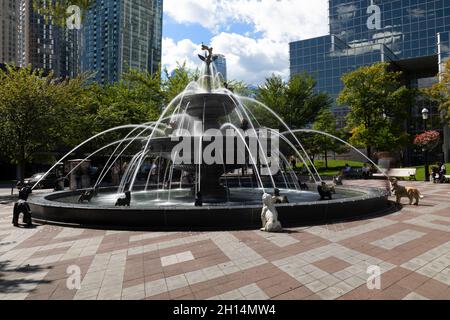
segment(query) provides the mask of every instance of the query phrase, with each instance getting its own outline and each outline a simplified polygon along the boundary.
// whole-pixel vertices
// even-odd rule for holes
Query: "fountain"
[[[198,55],[204,63],[199,79],[189,84],[186,89],[167,105],[157,121],[138,125],[128,125],[110,129],[95,136],[82,143],[57,162],[65,161],[74,152],[86,144],[110,133],[128,131],[125,137],[100,148],[71,168],[69,176],[96,154],[109,150],[110,156],[91,189],[55,192],[50,194],[35,194],[29,201],[34,219],[46,222],[102,226],[153,228],[208,228],[219,229],[231,227],[240,228],[261,226],[262,198],[273,192],[279,219],[283,225],[301,224],[347,218],[356,215],[365,215],[386,210],[389,206],[386,191],[373,188],[336,187],[332,199],[322,202],[318,191],[324,183],[296,133],[312,131],[292,131],[278,115],[266,106],[252,99],[242,97],[229,90],[214,65],[213,49],[202,44],[205,55]],[[133,148],[138,149],[127,165],[118,185],[105,185],[105,177],[115,171],[121,158]],[[288,160],[291,155],[301,159],[311,181],[307,183],[299,181]],[[281,133],[264,125],[264,121],[267,117],[278,120],[287,131]],[[150,168],[143,174],[143,167]]]

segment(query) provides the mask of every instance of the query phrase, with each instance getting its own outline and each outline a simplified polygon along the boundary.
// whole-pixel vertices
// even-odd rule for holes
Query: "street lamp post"
[[[429,165],[428,160],[428,150],[426,146],[424,149],[425,171],[425,181],[428,182],[430,181]],[[422,118],[424,122],[424,130],[426,133],[427,129],[427,121],[429,118],[429,110],[426,108],[425,107],[422,111]]]

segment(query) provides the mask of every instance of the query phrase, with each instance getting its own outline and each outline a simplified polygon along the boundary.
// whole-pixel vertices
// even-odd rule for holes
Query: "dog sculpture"
[[[414,205],[417,206],[419,205],[419,200],[425,197],[421,193],[418,189],[410,187],[406,187],[398,185],[398,180],[394,178],[395,179],[391,179],[392,191],[395,195],[397,204],[401,204],[401,198],[405,197],[409,198],[410,202],[409,204],[412,205],[415,198],[415,202]]]
[[[333,176],[333,181],[336,186],[342,186],[343,184],[343,175],[339,175],[334,177]]]
[[[308,191],[309,189],[308,185],[307,184],[300,181],[300,180],[298,181],[299,183],[300,189],[303,191]]]
[[[319,185],[318,186],[318,192],[321,198],[320,200],[325,200],[327,199],[332,200],[332,196],[333,190],[335,194],[334,187],[329,186],[324,182],[323,182]]]
[[[201,192],[197,192],[195,200],[195,207],[202,207],[203,205],[203,200]]]
[[[261,215],[262,225],[261,231],[270,232],[279,232],[283,231],[281,223],[278,220],[278,213],[274,205],[274,201],[271,195],[267,194],[264,194],[262,199],[263,201],[263,207]]]
[[[87,190],[81,194],[78,200],[78,203],[84,203],[85,201],[90,202],[91,202],[92,198],[96,196],[98,193],[98,189],[96,188],[88,190]]]
[[[15,227],[19,227],[19,222],[18,224],[19,217],[22,212],[23,215],[23,223],[27,225],[29,227],[31,227],[32,223],[31,214],[31,210],[28,203],[27,202],[29,196],[32,192],[32,189],[28,187],[23,187],[19,192],[19,199],[15,204],[13,210],[13,218],[12,223]]]
[[[280,194],[280,190],[276,188],[275,190],[274,188],[274,194],[273,196],[274,204],[288,204],[289,202],[287,196],[283,196]]]
[[[118,207],[124,207],[126,206],[130,207],[131,199],[131,193],[132,192],[129,191],[125,192],[125,197],[120,197],[122,198],[117,199],[115,206]]]

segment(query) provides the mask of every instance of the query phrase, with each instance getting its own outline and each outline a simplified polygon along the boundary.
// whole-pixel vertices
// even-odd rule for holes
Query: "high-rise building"
[[[160,70],[161,58],[162,28],[162,20],[163,0],[94,0],[87,14],[83,32],[82,70],[96,72],[96,80],[101,83],[118,81],[122,73],[130,68],[149,71],[153,73]]]
[[[383,61],[390,62],[394,69],[403,71],[406,83],[412,88],[427,87],[438,81],[437,76],[440,67],[450,56],[450,0],[395,0],[391,1],[377,0],[329,0],[329,15],[330,35],[290,43],[290,66],[291,76],[305,71],[317,79],[317,90],[329,93],[335,99],[344,86],[341,80],[342,75],[361,66]],[[432,116],[429,123],[434,128],[442,130],[441,118],[437,109],[425,101],[417,101],[410,109],[411,117],[407,125],[411,135],[423,131],[423,122],[421,118],[421,111],[424,106],[431,108]],[[345,126],[345,117],[348,112],[347,107],[335,105],[333,111],[341,126]],[[446,136],[447,146],[444,151],[447,160],[449,156],[448,136]],[[448,128],[444,128],[443,132],[448,132]]]
[[[217,72],[221,74],[223,78],[224,81],[227,81],[227,63],[226,58],[224,55],[220,54],[215,54],[216,58],[217,57],[215,61],[214,62]]]
[[[19,0],[0,0],[0,63],[13,63],[17,64],[17,40],[18,22],[18,18]]]
[[[19,12],[18,51],[18,62],[19,66],[26,66],[30,65],[36,69],[43,69],[47,71],[53,71],[56,77],[74,77],[79,73],[80,65],[80,30],[70,30],[65,27],[53,24],[51,17],[44,17],[40,12],[33,9],[33,0],[20,0]]]

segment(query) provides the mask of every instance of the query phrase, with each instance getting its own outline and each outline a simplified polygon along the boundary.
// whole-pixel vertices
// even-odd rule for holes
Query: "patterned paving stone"
[[[269,234],[257,231],[209,232],[138,232],[77,229],[55,226],[37,226],[33,229],[17,229],[10,226],[12,205],[0,205],[0,300],[30,299],[35,300],[50,300],[71,299],[84,300],[199,299],[254,300],[277,299],[398,299],[411,300],[434,299],[450,299],[450,185],[437,185],[418,182],[400,182],[402,184],[419,188],[425,196],[419,207],[406,205],[395,213],[363,220],[345,221],[327,225],[292,228],[278,234]],[[379,268],[381,288],[370,289],[367,285],[373,274],[369,272],[372,267]],[[380,181],[349,181],[354,185],[383,186]],[[67,272],[79,266],[79,274]],[[70,287],[78,278],[80,287]]]
[[[383,239],[372,242],[371,244],[385,249],[390,250],[409,242],[420,238],[427,234],[420,232],[419,232],[412,230],[405,230],[394,235],[387,237]]]

